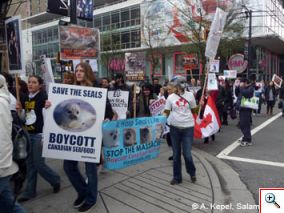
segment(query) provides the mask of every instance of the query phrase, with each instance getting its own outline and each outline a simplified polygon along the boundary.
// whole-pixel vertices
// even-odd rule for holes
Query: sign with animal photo
[[[81,27],[72,25],[68,26],[59,26],[60,50],[60,56],[61,60],[84,59],[93,59],[98,57],[99,53],[100,42],[99,39],[99,30],[94,28]]]
[[[112,107],[113,111],[114,111],[117,113],[119,121],[121,119],[126,119],[127,116],[126,116],[128,108],[128,106],[129,92],[127,91],[117,90],[115,91],[108,91],[108,98]]]
[[[44,130],[43,156],[51,158],[99,163],[100,158],[102,139],[102,124],[104,119],[107,93],[107,89],[62,84],[50,83],[49,88],[49,99],[52,102],[51,107],[46,110]]]
[[[274,83],[276,87],[281,88],[282,82],[283,81],[282,78],[281,78],[275,74],[274,73],[272,80]]]
[[[125,53],[125,65],[126,79],[129,81],[143,81],[145,77],[145,69],[146,71],[145,60],[146,62],[145,53],[143,52],[133,52],[131,53]]]
[[[210,60],[210,67],[209,72],[218,73],[219,73],[220,60]]]
[[[21,24],[21,16],[15,16],[5,21],[5,27],[7,46],[8,55],[9,67],[9,73],[12,74],[17,74],[15,73],[21,74],[25,74],[25,71],[23,67],[23,61],[22,36],[21,31],[22,33]]]
[[[132,119],[111,121],[103,123],[103,140],[104,162],[104,166],[108,169],[115,170],[120,169],[150,160],[155,158],[159,155],[160,151],[160,145],[162,140],[164,128],[164,124],[166,123],[166,117],[162,116],[157,116],[153,117],[145,117]]]
[[[208,91],[217,90],[218,90],[218,83],[215,73],[208,73],[208,77],[207,86]]]

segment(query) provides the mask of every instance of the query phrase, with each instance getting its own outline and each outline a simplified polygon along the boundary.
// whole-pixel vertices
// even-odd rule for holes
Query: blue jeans
[[[185,128],[183,129],[171,126],[170,129],[170,133],[172,142],[173,156],[173,175],[175,180],[180,181],[182,180],[181,158],[181,149],[182,149],[185,162],[185,165],[187,173],[191,176],[195,176],[196,170],[195,166],[194,165],[191,153],[194,131],[194,127]]]
[[[85,162],[85,165],[86,175],[88,179],[88,183],[87,184],[85,180],[81,174],[78,167],[78,161],[64,160],[64,170],[69,180],[75,189],[78,194],[78,197],[84,197],[85,199],[85,203],[91,205],[96,203],[97,199],[98,187],[97,166],[95,163],[93,163]]]
[[[22,208],[23,207],[16,202],[14,204],[14,198],[11,190],[10,183],[10,176],[6,176],[8,177],[1,177],[0,180],[0,208],[2,213],[26,213],[26,211]]]
[[[45,164],[45,160],[42,156],[42,134],[30,134],[30,154],[27,160],[27,184],[25,190],[21,196],[27,198],[31,198],[36,196],[37,174],[38,173],[48,182],[53,186],[60,184],[60,176],[56,173],[48,166]]]

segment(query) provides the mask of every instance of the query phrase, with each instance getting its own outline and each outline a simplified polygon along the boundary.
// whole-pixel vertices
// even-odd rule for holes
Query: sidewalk
[[[222,161],[202,151],[195,149],[193,151],[193,155],[197,171],[197,181],[195,184],[191,183],[189,175],[188,176],[183,165],[183,184],[171,186],[169,183],[172,178],[172,161],[167,161],[172,152],[164,143],[161,148],[161,155],[156,159],[118,171],[108,171],[99,174],[99,191],[97,205],[88,212],[97,213],[121,213],[148,212],[159,213],[170,212],[174,213],[191,212],[259,212],[256,210],[237,210],[237,204],[247,205],[254,205],[255,203],[251,194],[240,180],[238,174]],[[50,186],[40,178],[38,180],[38,196],[34,199],[25,203],[24,206],[29,213],[57,213],[62,212],[69,213],[78,212],[71,207],[76,195],[76,194],[66,177],[62,168],[62,161],[58,160],[48,159],[48,163],[53,168],[60,173],[62,188],[58,194],[53,194]],[[234,209],[220,211],[216,204],[229,205],[231,202]],[[197,210],[193,210],[192,205],[194,204]],[[215,203],[214,209],[209,207]]]

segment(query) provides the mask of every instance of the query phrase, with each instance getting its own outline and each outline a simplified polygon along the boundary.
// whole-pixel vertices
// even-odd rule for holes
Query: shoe
[[[242,147],[247,146],[248,146],[248,142],[244,141],[242,141],[241,144]]]
[[[222,124],[223,125],[224,125],[228,126],[228,122],[227,121],[223,121]]]
[[[171,161],[173,160],[173,156],[171,156],[167,159]]]
[[[209,138],[205,138],[204,140],[204,144],[208,144],[209,142]]]
[[[81,205],[78,209],[78,212],[88,212],[88,210],[89,210],[96,205],[96,203],[92,204],[83,203],[85,204]]]
[[[78,208],[83,205],[84,201],[85,201],[85,197],[80,196],[79,195],[75,201],[74,200],[73,206],[74,208]]]
[[[196,176],[191,176],[191,179],[192,183],[195,183],[197,179]]]
[[[25,202],[31,199],[32,198],[24,197],[20,197],[17,201],[20,203]]]
[[[243,138],[239,138],[241,139],[238,139],[238,143],[239,143],[243,142]]]
[[[252,146],[254,144],[251,142],[247,142],[247,146]]]
[[[174,179],[172,179],[170,183],[172,185],[176,185],[182,183],[182,181],[180,179],[179,181]]]
[[[60,183],[59,183],[53,186],[53,193],[58,193],[60,191],[61,187]]]

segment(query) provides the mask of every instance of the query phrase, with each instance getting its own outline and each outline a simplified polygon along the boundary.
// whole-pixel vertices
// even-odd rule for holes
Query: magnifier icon
[[[280,208],[280,206],[275,200],[275,195],[272,193],[267,193],[265,196],[265,201],[268,203],[272,203],[278,208]]]

